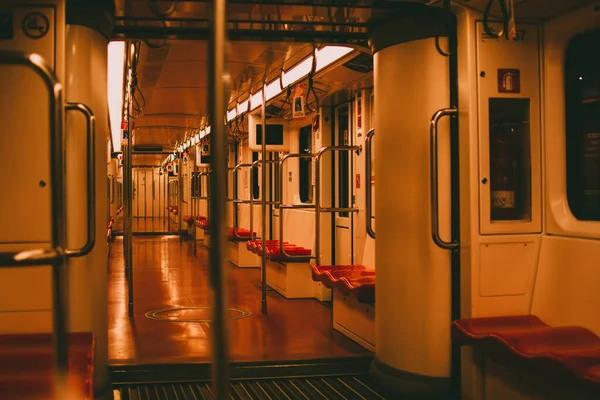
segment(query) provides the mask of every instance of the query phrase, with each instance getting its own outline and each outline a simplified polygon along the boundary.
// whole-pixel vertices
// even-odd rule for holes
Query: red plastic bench
[[[208,220],[204,219],[203,220],[199,220],[197,219],[195,223],[196,223],[196,226],[204,230],[208,230]]]
[[[337,266],[312,266],[312,276],[313,280],[322,282],[326,287],[339,290],[344,296],[353,295],[360,303],[375,304],[375,270],[368,270],[364,265],[341,265]]]
[[[286,242],[284,242],[284,250],[288,255],[297,257],[289,257],[280,253],[280,247],[279,240],[265,240],[267,257],[272,261],[281,262],[306,262],[310,260],[312,252],[311,249],[309,249]],[[262,255],[262,240],[251,240],[247,242],[247,248],[255,254]],[[304,257],[299,257],[300,256],[306,256]]]
[[[519,316],[510,316],[466,319],[454,321],[452,325],[452,338],[454,343],[460,345],[470,345],[500,363],[518,366],[538,371],[549,376],[555,382],[570,385],[575,385],[591,392],[596,396],[600,396],[600,338],[588,329],[577,326],[563,326],[555,327],[549,326],[533,315],[523,315]]]
[[[249,229],[239,227],[237,228],[236,229],[237,236],[235,235],[232,227],[228,227],[228,238],[230,241],[249,240],[251,239],[251,233]],[[256,232],[252,232],[253,237],[256,237]]]
[[[0,397],[4,399],[45,398],[51,398],[53,387],[53,343],[51,334],[12,334],[10,335],[0,335]],[[69,350],[68,360],[69,366],[68,386],[77,394],[72,398],[89,399],[93,398],[94,353],[95,341],[92,333],[71,333],[68,338]]]

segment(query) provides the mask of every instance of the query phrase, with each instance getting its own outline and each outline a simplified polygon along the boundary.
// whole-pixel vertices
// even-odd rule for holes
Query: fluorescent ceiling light
[[[107,77],[107,88],[110,123],[113,151],[117,152],[121,150],[120,138],[121,134],[121,124],[123,104],[123,73],[125,57],[125,42],[121,41],[114,41],[109,43],[108,48]]]
[[[211,132],[211,127],[209,126],[207,126],[205,131],[206,135],[210,134]]]
[[[228,122],[234,119],[237,115],[237,111],[235,107],[233,109],[228,111],[227,114],[227,122]]]
[[[249,103],[249,99],[246,99],[246,100],[242,102],[237,105],[237,114],[240,115],[248,111]]]
[[[307,77],[312,70],[313,56],[311,55],[281,75],[281,83],[279,77],[267,84],[265,88],[265,96],[267,102],[281,93],[285,88],[298,82]],[[316,51],[316,72],[324,68],[352,52],[354,49],[350,47],[340,46],[326,46]],[[234,112],[237,111],[236,115],[238,116],[250,111],[254,110],[262,105],[262,89],[250,96],[250,107],[247,106],[248,100],[246,100],[227,112],[226,120],[229,121],[235,118]],[[207,127],[206,135],[210,134],[210,127]]]
[[[329,65],[339,59],[343,57],[353,51],[353,49],[349,47],[339,46],[325,46],[317,51],[316,57],[317,61],[316,66],[316,70],[318,71]]]
[[[267,85],[265,90],[266,100],[267,101],[275,97],[282,92],[282,89],[280,83],[280,79],[277,78],[269,84]]]
[[[258,92],[251,96],[250,103],[250,108],[253,109],[257,108],[257,107],[261,106],[262,102],[262,90],[259,90]]]
[[[312,62],[313,58],[314,57],[310,56],[283,74],[282,81],[283,86],[286,87],[298,81],[306,76],[310,73],[312,66]]]

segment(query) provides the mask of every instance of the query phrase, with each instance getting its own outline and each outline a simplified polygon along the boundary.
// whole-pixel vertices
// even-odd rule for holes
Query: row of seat
[[[469,345],[482,352],[492,359],[505,365],[522,367],[531,370],[538,371],[551,378],[556,383],[580,388],[600,399],[600,338],[588,329],[578,326],[549,326],[533,315],[508,316],[462,319],[452,322],[452,342],[459,345]]]
[[[306,262],[310,261],[312,253],[311,249],[306,248],[285,242],[283,242],[284,253],[281,252],[280,247],[279,240],[266,240],[265,242],[267,258],[272,261],[279,262]],[[262,245],[262,240],[249,240],[246,245],[248,250],[262,257],[263,250]]]
[[[326,287],[337,290],[345,296],[352,295],[361,303],[371,304],[375,304],[375,270],[368,269],[363,265],[337,265],[335,266],[312,266],[312,277],[314,281],[320,282]]]
[[[52,394],[54,385],[53,366],[53,339],[51,333],[44,334],[38,333],[34,334],[14,334],[0,335],[0,399],[24,399],[28,398],[43,399],[53,398]],[[79,333],[70,333],[68,337],[68,362],[69,372],[67,380],[68,388],[72,399],[93,399],[94,350],[95,346],[95,339],[92,332],[81,332]]]

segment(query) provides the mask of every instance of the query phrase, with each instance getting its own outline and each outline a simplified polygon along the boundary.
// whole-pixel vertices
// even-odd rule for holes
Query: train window
[[[343,208],[349,208],[349,153],[344,151],[337,152],[338,160],[338,195],[339,199],[338,203],[338,207]],[[338,108],[338,139],[338,146],[345,146],[350,145],[349,138],[349,105],[345,105]],[[340,212],[339,217],[348,217],[350,213],[346,212]]]
[[[600,221],[600,58],[592,56],[600,40],[600,31],[595,31],[575,38],[570,45],[566,54],[566,146],[567,168],[567,198],[572,213],[579,220]]]
[[[531,221],[531,155],[529,118],[530,114],[530,99],[524,98],[489,98],[490,137],[489,142],[490,170],[490,197],[491,221],[511,220]]]
[[[259,199],[260,195],[259,178],[259,172],[258,167],[254,167],[252,168],[252,172],[253,188],[252,186],[253,199]],[[253,162],[258,160],[259,159],[258,155],[260,154],[257,152],[252,152],[252,160]]]
[[[299,158],[299,185],[300,201],[304,203],[311,203],[313,198],[311,179],[312,175],[312,160],[307,158]],[[308,125],[300,129],[299,136],[299,154],[310,154],[312,151],[312,125]]]

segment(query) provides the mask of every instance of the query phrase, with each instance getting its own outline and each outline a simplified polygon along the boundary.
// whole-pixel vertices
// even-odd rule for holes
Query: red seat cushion
[[[250,233],[251,233],[249,229],[239,227],[237,228],[236,229],[237,236],[234,235],[233,227],[229,227],[228,230],[228,238],[230,241],[239,240],[249,240],[251,237]],[[256,237],[256,232],[252,232],[253,237]]]
[[[257,239],[259,240],[249,240],[246,244],[248,250],[256,254],[262,254],[261,250],[262,248],[262,239]],[[267,248],[277,246],[279,246],[279,240],[265,240],[265,241]],[[284,241],[284,245],[288,245],[289,243]]]
[[[504,364],[517,365],[542,372],[555,380],[562,380],[564,384],[580,385],[600,396],[600,338],[588,329],[577,326],[550,327],[534,315],[522,315],[511,316],[465,319],[454,321],[452,325],[452,337],[455,344],[473,346],[477,349],[484,352],[491,358]]]
[[[53,343],[51,334],[18,334],[14,335],[0,335],[0,388],[1,398],[13,399],[20,399],[29,397],[40,398],[51,398],[53,387]],[[69,353],[68,351],[69,374],[68,380],[69,388],[79,393],[72,398],[93,399],[94,352],[95,342],[93,334],[88,332],[83,333],[70,333],[68,337]]]
[[[284,251],[287,255],[281,252],[279,246],[267,247],[267,254],[268,258],[272,261],[283,262],[305,262],[309,261],[312,251],[303,247],[296,247],[292,245],[284,245]],[[300,256],[307,256],[305,257],[298,257]]]
[[[335,266],[312,266],[312,276],[313,280],[322,282],[326,287],[333,288],[335,283],[343,276],[350,274],[355,271],[364,271],[366,266],[360,265],[337,265]]]
[[[196,220],[196,226],[204,230],[208,230],[208,222],[205,218],[204,220]]]
[[[312,276],[314,281],[320,281],[327,287],[336,289],[346,296],[351,295],[355,296],[359,302],[373,304],[375,301],[375,270],[367,270],[365,266],[361,265],[341,265],[339,266],[312,266]]]

